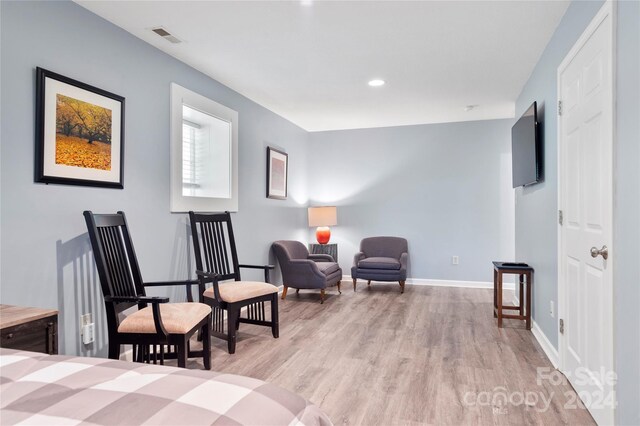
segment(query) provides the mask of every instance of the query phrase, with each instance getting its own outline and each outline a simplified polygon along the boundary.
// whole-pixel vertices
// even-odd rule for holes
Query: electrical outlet
[[[89,344],[94,342],[95,338],[95,326],[92,319],[92,313],[87,313],[89,314],[84,314],[80,316],[80,332],[83,344]]]
[[[83,344],[87,345],[88,344],[93,343],[95,339],[95,328],[94,323],[91,323],[84,326],[83,325],[82,332],[82,338]]]
[[[452,256],[452,264],[454,265],[458,265],[459,263],[459,256]]]
[[[550,301],[550,315],[551,317],[555,317],[555,310],[554,301]]]
[[[87,313],[80,316],[80,323],[81,327],[82,327],[89,324],[93,322],[92,319],[92,315],[91,313]]]

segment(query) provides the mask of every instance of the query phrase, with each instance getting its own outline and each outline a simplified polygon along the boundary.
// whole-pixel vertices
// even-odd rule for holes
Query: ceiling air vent
[[[158,28],[152,28],[152,31],[158,35],[162,37],[172,43],[177,44],[182,42],[181,40],[174,36],[165,29],[161,27],[156,27]]]

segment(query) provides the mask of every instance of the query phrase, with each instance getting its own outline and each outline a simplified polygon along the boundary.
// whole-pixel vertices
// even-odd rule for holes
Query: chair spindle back
[[[198,270],[214,273],[220,275],[220,281],[233,279],[239,282],[240,276],[235,241],[229,212],[214,214],[204,214],[189,212],[196,264]]]
[[[102,291],[104,296],[145,296],[142,278],[132,242],[129,234],[125,215],[121,211],[116,214],[94,214],[90,211],[85,211],[84,213],[101,284]],[[120,312],[136,304],[134,303],[119,303],[115,311]]]

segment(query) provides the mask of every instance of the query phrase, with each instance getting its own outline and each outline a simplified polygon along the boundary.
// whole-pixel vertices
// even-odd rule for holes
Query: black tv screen
[[[538,131],[537,112],[537,105],[535,101],[516,123],[512,128],[512,182],[513,188],[534,184],[540,181],[541,169],[540,147]]]

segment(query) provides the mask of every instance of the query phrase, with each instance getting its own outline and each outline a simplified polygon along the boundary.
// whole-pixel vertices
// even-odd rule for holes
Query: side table
[[[0,346],[6,348],[54,354],[58,354],[57,328],[58,324],[58,310],[6,305],[0,305]]]
[[[522,263],[497,262],[493,262],[494,270],[494,315],[498,320],[498,328],[502,327],[503,318],[525,320],[527,330],[531,330],[531,300],[534,269],[526,264]],[[503,274],[514,274],[519,276],[519,306],[504,306],[502,298],[503,280]],[[502,313],[504,310],[516,310],[520,312],[516,315]],[[526,284],[526,299],[524,292],[525,282]]]
[[[338,263],[338,252],[337,243],[328,244],[324,244],[310,243],[309,246],[309,250],[311,254],[327,254],[333,257],[334,261]]]

